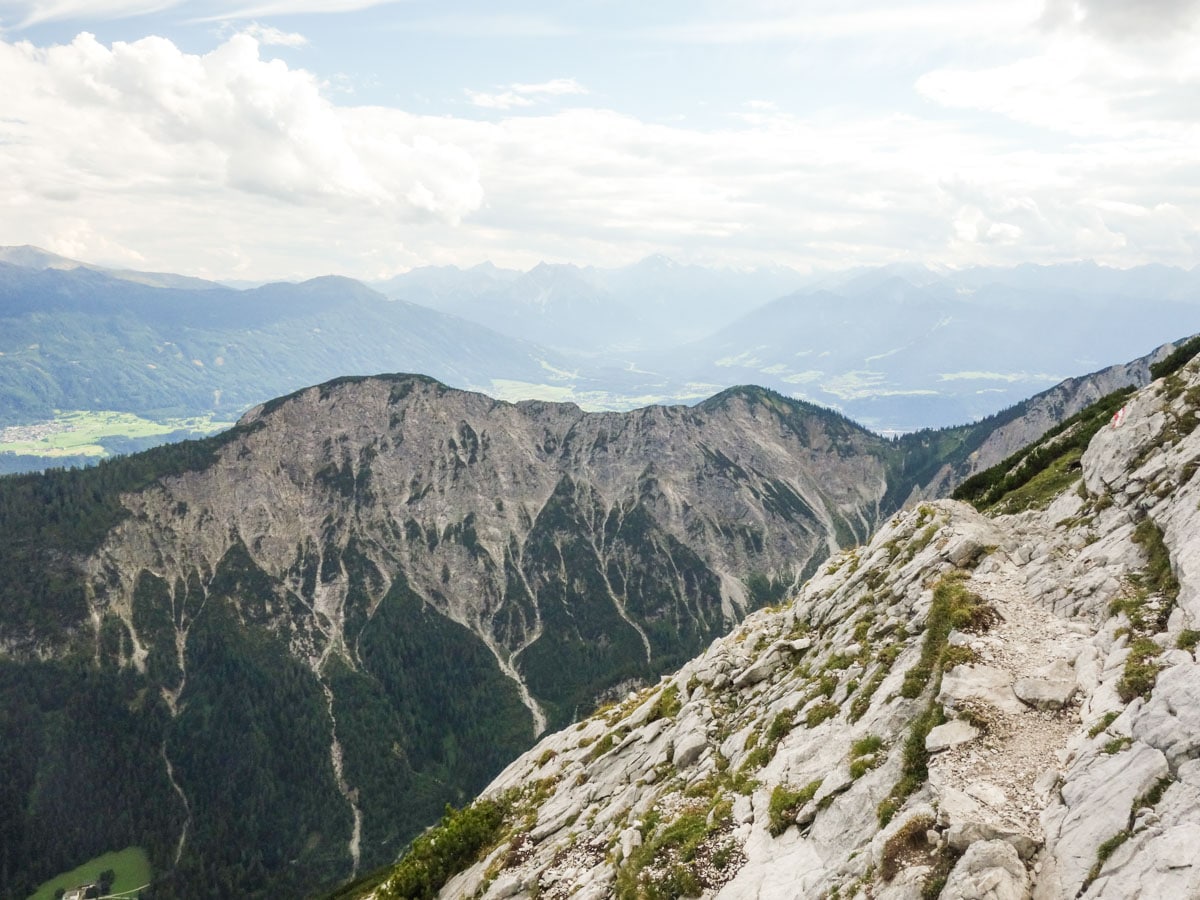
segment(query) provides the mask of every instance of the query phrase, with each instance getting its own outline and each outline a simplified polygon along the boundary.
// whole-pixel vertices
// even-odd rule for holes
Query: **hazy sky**
[[[579,0],[563,2],[252,0],[0,0],[0,244],[33,244],[91,261],[228,278],[300,277],[333,272],[376,278],[424,264],[531,266],[539,260],[618,265],[658,252],[689,262],[826,268],[907,260],[954,265],[1094,259],[1112,265],[1200,263],[1200,0],[1030,0],[915,2],[747,0]]]

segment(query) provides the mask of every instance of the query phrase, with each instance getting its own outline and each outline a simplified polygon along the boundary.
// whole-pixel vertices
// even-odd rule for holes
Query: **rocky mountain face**
[[[386,863],[450,801],[462,803],[547,727],[558,728],[589,711],[606,691],[645,683],[673,670],[753,610],[793,589],[833,551],[864,541],[887,516],[897,477],[897,448],[839,416],[754,388],[731,390],[693,408],[651,407],[629,413],[585,413],[570,404],[502,403],[415,375],[333,381],[250,410],[236,429],[214,439],[162,448],[85,471],[21,477],[0,483],[0,711],[0,764],[13,775],[0,786],[0,854],[9,896],[93,854],[133,844],[147,846],[163,879],[153,896],[196,896],[213,886],[231,896],[297,895]]]
[[[754,613],[673,675],[542,741],[501,772],[476,802],[418,840],[400,865],[340,896],[541,897],[898,898],[1111,898],[1200,896],[1200,550],[1200,361],[1140,390],[1092,440],[1075,467],[1038,476],[1046,495],[1027,512],[984,515],[964,503],[941,499],[893,515],[867,545],[840,552],[784,604]]]

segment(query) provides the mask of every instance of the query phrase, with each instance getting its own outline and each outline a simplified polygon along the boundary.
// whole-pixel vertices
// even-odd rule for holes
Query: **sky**
[[[1156,263],[1192,268],[1200,262],[1200,0],[654,0],[568,0],[556,3],[447,0],[0,0],[0,244],[30,244],[94,263],[226,279],[304,278],[333,272],[371,280],[427,265],[531,267],[540,261],[617,267],[657,253],[688,263],[736,267],[783,265],[809,271],[906,261],[953,267],[1090,260],[1117,267]]]

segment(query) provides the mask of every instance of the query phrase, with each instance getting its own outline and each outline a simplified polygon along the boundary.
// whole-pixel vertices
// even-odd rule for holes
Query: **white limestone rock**
[[[1025,900],[1029,895],[1029,876],[1017,852],[1010,844],[997,840],[991,840],[972,843],[952,870],[941,893],[941,897],[959,900]]]
[[[1051,710],[1061,709],[1069,703],[1078,688],[1074,667],[1066,660],[1058,659],[1037,672],[1035,676],[1017,679],[1012,689],[1019,700],[1036,709]]]
[[[944,674],[937,701],[951,706],[960,705],[967,701],[981,701],[1005,712],[1018,713],[1025,709],[1012,690],[1013,678],[1009,673],[1001,669],[980,664],[959,665]]]
[[[975,740],[980,734],[979,730],[965,721],[956,719],[933,728],[926,737],[925,747],[928,752],[935,753]]]
[[[1067,897],[1075,897],[1095,862],[1099,846],[1126,828],[1129,821],[1132,803],[1169,772],[1165,756],[1158,750],[1140,743],[1136,743],[1126,751],[1111,756],[1102,752],[1081,756],[1067,773],[1060,792],[1062,803],[1052,808],[1044,819],[1048,842],[1057,864],[1058,890]]]
[[[1150,698],[1132,718],[1131,731],[1135,739],[1163,751],[1170,765],[1177,766],[1182,760],[1200,755],[1200,665],[1190,663],[1174,666],[1160,673]]]
[[[684,769],[696,762],[708,747],[707,738],[703,730],[694,730],[684,734],[676,740],[672,760],[674,766],[678,769]]]

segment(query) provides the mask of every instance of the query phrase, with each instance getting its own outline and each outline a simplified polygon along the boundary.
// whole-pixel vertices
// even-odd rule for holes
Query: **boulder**
[[[1025,708],[1013,693],[1011,676],[1004,670],[979,664],[957,666],[944,674],[940,693],[937,698],[939,702],[953,706],[967,701],[976,700],[990,705],[1005,712],[1016,713],[1023,712]]]
[[[677,770],[689,767],[699,759],[708,745],[707,738],[703,730],[696,730],[685,733],[676,740],[672,761]]]
[[[979,842],[1003,843],[1012,847],[1016,855],[1021,859],[1031,859],[1042,845],[1037,839],[991,820],[986,813],[974,819],[953,822],[946,833],[947,844],[954,850],[962,851]]]
[[[977,738],[980,734],[979,730],[964,720],[953,720],[944,724],[934,727],[926,737],[925,747],[928,752],[939,752],[971,741]]]
[[[1036,676],[1017,679],[1012,690],[1020,700],[1031,707],[1044,710],[1055,710],[1063,708],[1071,700],[1077,689],[1077,682],[1073,665],[1060,658],[1037,672]]]
[[[978,841],[969,846],[950,874],[940,896],[960,900],[1025,900],[1029,893],[1029,878],[1025,868],[1015,849],[1009,844],[1002,841]]]
[[[783,653],[774,647],[769,651],[733,678],[733,686],[738,689],[756,684],[767,679],[779,669],[783,662]]]

